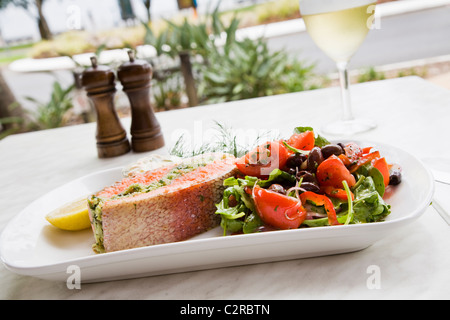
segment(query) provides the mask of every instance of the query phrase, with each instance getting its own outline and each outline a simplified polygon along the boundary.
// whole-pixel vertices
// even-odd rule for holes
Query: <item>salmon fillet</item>
[[[208,154],[186,159],[180,163],[163,167],[149,172],[139,173],[124,179],[100,191],[89,198],[89,212],[96,241],[93,249],[97,252],[109,252],[152,245],[185,240],[217,226],[220,222],[220,217],[215,214],[216,208],[215,204],[220,202],[224,190],[223,181],[236,173],[235,160],[233,156],[225,154]]]

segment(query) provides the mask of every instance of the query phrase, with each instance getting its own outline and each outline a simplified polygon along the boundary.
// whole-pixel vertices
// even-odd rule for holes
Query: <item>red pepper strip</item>
[[[325,186],[321,188],[324,193],[331,197],[346,201],[348,200],[347,193],[344,189],[336,188],[332,186]],[[351,191],[350,193],[352,202],[354,199],[354,195]]]
[[[337,157],[344,163],[344,165],[347,167],[351,165],[351,161],[350,160],[345,154],[341,154]]]
[[[355,172],[362,166],[374,160],[375,159],[380,158],[380,154],[379,151],[376,151],[369,154],[364,155],[361,157],[359,159],[355,165],[351,166],[350,170],[350,173],[354,173]]]
[[[370,152],[370,150],[374,147],[366,147],[362,148],[362,153],[363,155],[371,153]]]
[[[382,173],[385,187],[387,187],[389,183],[389,175],[390,177],[389,170],[389,166],[387,163],[385,158],[383,156],[382,158],[378,158],[373,160],[372,162],[372,166],[379,170]]]
[[[314,203],[315,205],[320,206],[324,206],[326,213],[327,213],[329,225],[340,225],[340,224],[337,219],[336,213],[332,202],[327,196],[318,194],[315,193],[310,191],[306,191],[301,194],[300,197],[302,203],[306,203],[306,201],[310,201]]]

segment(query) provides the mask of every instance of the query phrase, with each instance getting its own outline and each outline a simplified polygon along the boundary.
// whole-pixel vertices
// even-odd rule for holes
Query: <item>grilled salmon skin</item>
[[[221,201],[224,189],[223,181],[236,173],[235,158],[227,154],[212,153],[185,159],[179,163],[166,166],[150,171],[136,174],[125,178],[89,197],[89,213],[96,242],[92,247],[96,253],[110,252],[152,245],[185,240],[217,226],[220,222],[220,217],[215,214],[216,208],[215,204]]]

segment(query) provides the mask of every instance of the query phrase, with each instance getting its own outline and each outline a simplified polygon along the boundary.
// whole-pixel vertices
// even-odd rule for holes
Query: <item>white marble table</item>
[[[0,299],[353,299],[409,299],[450,299],[450,227],[431,205],[419,219],[361,251],[345,254],[198,271],[125,280],[86,284],[82,284],[80,289],[68,289],[65,282],[55,282],[14,274],[0,264]],[[60,185],[84,175],[103,169],[126,165],[146,155],[133,153],[110,159],[97,159],[95,143],[95,123],[11,136],[0,142],[0,232],[4,229],[8,222],[31,202]],[[352,87],[355,115],[363,115],[377,120],[378,128],[354,138],[390,143],[422,158],[426,156],[450,156],[450,91],[435,86],[417,77],[408,77],[399,79],[360,84]],[[195,134],[195,130],[205,131],[214,125],[214,120],[237,129],[253,128],[278,129],[282,135],[289,135],[294,127],[302,125],[318,128],[323,124],[339,116],[339,88],[326,89],[167,112],[157,114],[165,135],[167,147],[172,146],[181,130]],[[381,273],[380,286],[374,289],[367,285],[371,266],[378,266]],[[436,190],[441,194],[450,194],[450,185],[436,183]],[[130,119],[123,119],[124,128],[129,128]]]

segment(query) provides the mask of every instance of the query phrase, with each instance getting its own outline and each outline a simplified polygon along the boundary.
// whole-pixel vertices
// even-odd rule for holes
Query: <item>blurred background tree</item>
[[[150,23],[151,21],[151,9],[150,11],[151,5],[151,0],[143,0],[144,6],[146,7],[147,13],[147,22]]]
[[[118,3],[122,20],[126,22],[127,25],[133,25],[135,24],[136,16],[134,13],[132,5],[130,0],[118,0]]]
[[[16,100],[13,94],[5,80],[2,74],[2,70],[0,68],[0,139],[10,134],[20,131],[23,121],[23,115],[22,108]]]
[[[44,0],[0,0],[0,10],[7,7],[9,4],[16,6],[24,8],[29,13],[33,15],[37,22],[40,35],[43,40],[47,40],[52,39],[52,34],[49,27],[46,19],[43,12],[43,6]],[[35,11],[35,13],[32,12]]]

